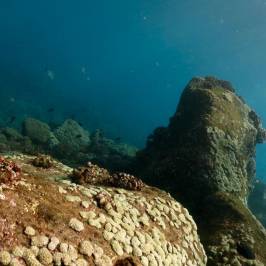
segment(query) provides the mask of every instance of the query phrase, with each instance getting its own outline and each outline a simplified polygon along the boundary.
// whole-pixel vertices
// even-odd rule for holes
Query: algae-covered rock
[[[126,173],[120,172],[111,173],[107,170],[91,163],[92,162],[88,162],[85,166],[74,169],[73,174],[74,181],[79,184],[85,184],[96,185],[109,186],[123,188],[129,190],[142,190],[146,185],[138,178],[132,175]]]
[[[67,119],[61,126],[55,130],[55,135],[56,137],[59,141],[59,149],[61,149],[63,154],[64,153],[69,154],[74,153],[87,148],[90,143],[90,136],[89,132],[85,130],[75,121],[71,119]]]
[[[244,103],[242,99],[235,94],[231,85],[227,82],[207,77],[209,78],[194,78],[187,86],[182,94],[178,107],[167,128],[159,128],[149,137],[146,148],[138,154],[138,163],[139,172],[153,184],[161,186],[182,197],[185,203],[192,205],[204,195],[217,192],[230,192],[245,202],[250,190],[255,171],[255,145],[265,139],[265,131],[261,125],[260,120],[253,110]]]
[[[200,235],[208,256],[208,265],[266,265],[266,233],[263,227],[247,207],[247,198],[252,187],[255,173],[255,144],[265,141],[265,132],[257,115],[240,97],[236,95],[230,83],[213,78],[193,78],[183,92],[177,109],[168,126],[157,128],[148,139],[146,148],[138,153],[135,170],[145,181],[168,190],[190,210],[198,224]]]
[[[254,188],[250,194],[248,204],[250,208],[254,214],[257,218],[264,226],[266,229],[266,185],[263,181],[257,180],[256,181],[254,184]]]
[[[45,123],[33,118],[27,118],[23,123],[23,131],[24,135],[29,137],[32,141],[38,144],[46,145],[50,146],[50,145],[54,146],[58,143],[48,124]]]
[[[242,201],[227,193],[217,193],[205,198],[204,202],[199,208],[198,218],[197,218],[201,239],[208,255],[208,265],[212,266],[221,265],[239,265],[243,266],[254,265],[266,265],[266,255],[265,251],[266,239],[266,231],[251,212]]]
[[[55,133],[51,131],[50,125],[33,118],[27,118],[22,125],[22,134],[14,128],[6,127],[0,129],[0,152],[17,151],[35,155],[41,153],[50,154],[65,163],[72,166],[78,166],[87,162],[91,161],[104,167],[114,171],[127,171],[136,153],[137,149],[130,145],[106,138],[103,134],[101,130],[97,130],[90,136],[89,132],[82,128],[78,123],[73,120],[67,120],[60,126],[55,129]]]
[[[36,151],[36,147],[32,142],[30,138],[26,136],[22,136],[20,132],[13,128],[5,127],[7,128],[2,128],[0,131],[0,152],[5,152],[18,151],[28,153],[33,153]]]
[[[6,200],[0,200],[0,218],[0,229],[5,229],[5,234],[0,234],[0,249],[2,262],[10,258],[15,259],[26,265],[62,265],[85,265],[89,266],[138,265],[206,265],[206,257],[197,233],[197,227],[187,210],[167,193],[151,187],[147,187],[142,191],[134,192],[125,189],[90,185],[83,186],[72,183],[68,176],[73,170],[56,161],[49,169],[37,168],[30,164],[33,157],[17,154],[8,158],[21,166],[21,180],[10,189],[7,185],[1,189],[1,197]]]
[[[19,132],[15,129],[13,128],[7,127],[2,129],[1,128],[1,133],[5,135],[8,140],[15,141],[20,141],[24,138],[23,137],[20,132]]]

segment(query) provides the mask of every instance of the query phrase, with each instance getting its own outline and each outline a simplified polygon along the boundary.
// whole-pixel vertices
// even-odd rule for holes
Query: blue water
[[[93,1],[89,0],[56,0],[36,1],[6,0],[0,2],[0,93],[3,111],[11,115],[18,109],[22,115],[33,115],[41,119],[61,122],[67,117],[73,117],[90,129],[103,128],[109,136],[120,137],[124,140],[140,147],[144,145],[146,137],[158,125],[167,125],[168,119],[174,112],[182,89],[193,76],[214,75],[231,81],[237,90],[258,113],[266,125],[266,79],[265,75],[266,63],[266,37],[265,33],[266,23],[266,1],[258,0],[235,0],[231,1],[217,0],[112,0]],[[258,151],[258,177],[266,176],[266,162],[263,158],[266,153],[266,148],[261,146]],[[45,112],[51,107],[56,111],[52,114]]]

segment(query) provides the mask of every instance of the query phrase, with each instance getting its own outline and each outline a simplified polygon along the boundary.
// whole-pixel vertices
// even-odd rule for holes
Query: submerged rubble
[[[8,156],[8,160],[21,167],[21,180],[12,187],[6,186],[2,188],[5,199],[0,201],[0,217],[4,217],[8,224],[14,226],[8,228],[8,234],[0,234],[0,265],[95,265],[102,266],[125,265],[206,265],[206,257],[197,233],[197,227],[187,210],[166,193],[157,189],[147,186],[141,191],[131,191],[126,189],[95,185],[79,185],[71,182],[69,175],[74,170],[55,161],[54,165],[47,169],[35,167],[31,164],[33,156],[17,155]],[[16,235],[16,242],[12,237]],[[5,237],[8,237],[11,241],[7,241]]]

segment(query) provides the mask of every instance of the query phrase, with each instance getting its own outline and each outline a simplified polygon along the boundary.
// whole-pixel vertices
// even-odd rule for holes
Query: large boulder
[[[72,183],[69,177],[72,173],[72,169],[55,161],[49,169],[35,167],[29,163],[35,158],[18,154],[7,159],[12,160],[12,165],[20,165],[20,180],[11,184],[0,184],[0,265],[70,265],[109,266],[129,265],[133,266],[150,265],[200,266],[206,265],[206,257],[197,233],[197,227],[187,210],[183,207],[168,194],[152,187],[146,187],[141,191],[129,191],[124,189],[95,185],[89,185],[83,186]]]
[[[257,115],[235,92],[230,83],[210,77],[192,79],[183,92],[177,109],[168,126],[157,128],[148,139],[146,148],[138,153],[135,168],[135,172],[147,182],[154,185],[159,186],[169,191],[189,209],[199,225],[200,235],[209,257],[208,265],[266,265],[266,233],[263,227],[256,219],[247,207],[247,198],[252,187],[255,174],[255,147],[257,143],[262,143],[265,139],[265,132]]]
[[[67,119],[60,127],[56,129],[54,133],[59,142],[57,149],[62,156],[66,155],[68,156],[79,151],[85,151],[88,147],[90,143],[90,136],[89,132],[85,130],[75,121],[71,119]]]
[[[184,198],[185,203],[192,205],[204,195],[217,192],[232,193],[245,203],[255,172],[255,145],[262,142],[265,138],[265,132],[256,113],[238,96],[234,92],[232,86],[227,82],[208,77],[209,78],[194,78],[186,87],[182,95],[176,112],[171,119],[168,127],[156,129],[153,134],[149,137],[146,148],[138,154],[140,172],[153,183],[170,190]]]
[[[1,133],[5,135],[8,140],[13,141],[20,141],[24,138],[23,137],[20,132],[19,132],[14,128],[8,127],[6,127],[1,129]]]
[[[48,147],[52,147],[58,144],[58,141],[52,132],[48,124],[45,123],[36,119],[32,118],[29,117],[24,120],[23,125],[23,131],[24,135],[29,137],[31,140],[37,144],[42,145],[46,145],[48,149]]]
[[[28,136],[24,136],[18,131],[14,128],[6,127],[0,129],[0,152],[5,152],[18,151],[28,153],[34,153],[37,149],[37,147],[33,144],[31,140]]]

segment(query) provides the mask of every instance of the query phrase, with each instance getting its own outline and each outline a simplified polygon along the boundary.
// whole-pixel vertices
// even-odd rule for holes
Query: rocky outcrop
[[[32,166],[33,157],[19,154],[8,157],[8,161],[12,161],[14,165],[20,165],[20,179],[11,185],[0,182],[0,265],[75,265],[93,266],[150,265],[178,265],[182,266],[199,265],[206,265],[206,257],[197,234],[197,227],[188,211],[184,208],[167,193],[151,187],[146,187],[141,191],[134,192],[119,188],[106,187],[91,185],[82,186],[71,182],[69,177],[73,170],[65,165],[54,161],[52,166],[48,169]],[[7,156],[2,160],[7,160]]]
[[[78,151],[83,150],[83,151],[87,149],[90,143],[90,136],[89,132],[85,130],[75,121],[71,119],[67,119],[61,126],[55,130],[55,135],[59,141],[59,147],[56,148],[60,150],[65,154],[69,154],[70,155],[74,153],[77,153]]]
[[[14,128],[7,128],[9,127],[0,129],[0,152],[18,151],[26,153],[32,153],[35,149],[34,145],[31,140],[28,136],[24,136]]]
[[[27,118],[23,123],[23,131],[24,135],[29,137],[32,141],[38,144],[45,145],[47,145],[47,147],[52,147],[58,144],[58,141],[52,132],[48,124],[45,123],[33,118]]]
[[[191,211],[199,225],[202,240],[209,256],[209,265],[266,265],[265,247],[266,243],[266,235],[263,228],[247,208],[247,198],[252,186],[255,173],[255,145],[265,140],[265,132],[257,115],[235,92],[230,83],[210,77],[192,79],[183,92],[177,109],[168,126],[157,128],[148,139],[146,148],[138,153],[135,172],[147,182],[165,189],[169,191]]]
[[[223,192],[232,193],[245,203],[255,172],[255,145],[262,142],[265,138],[265,132],[261,125],[260,120],[253,110],[245,104],[241,98],[235,94],[233,88],[228,82],[210,78],[194,78],[185,89],[181,97],[178,107],[167,128],[159,128],[149,137],[146,148],[138,154],[140,172],[154,184],[170,189],[174,194],[185,195],[184,201],[189,205],[206,195],[217,192]]]
[[[0,152],[6,152],[15,151],[35,155],[41,153],[50,154],[66,164],[73,166],[77,166],[86,163],[87,161],[91,161],[111,170],[118,171],[124,171],[128,169],[136,153],[137,149],[134,147],[124,143],[106,138],[103,134],[101,130],[96,130],[92,135],[80,126],[76,121],[69,119],[62,124],[52,129],[48,124],[33,118],[27,118],[23,123],[22,128],[23,128],[22,132],[10,127],[0,128]]]

